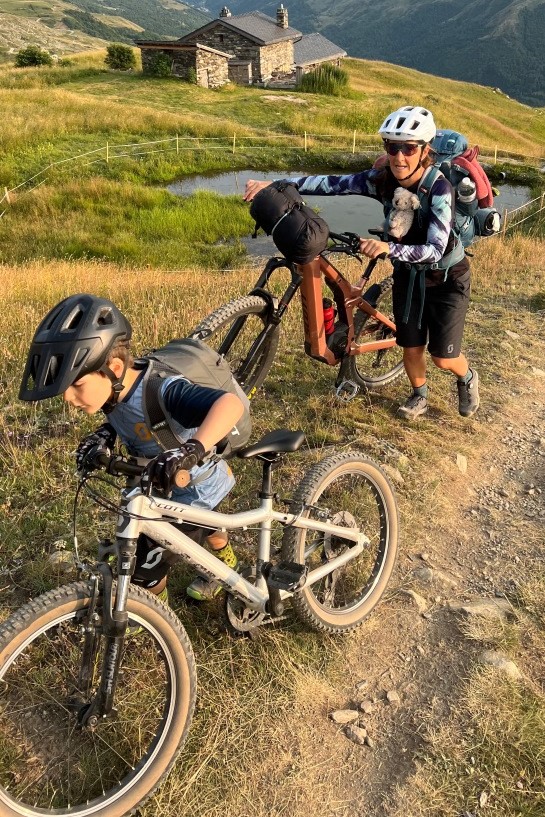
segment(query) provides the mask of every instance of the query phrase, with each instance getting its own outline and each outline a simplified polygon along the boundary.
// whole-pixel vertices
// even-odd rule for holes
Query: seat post
[[[261,490],[259,496],[262,499],[268,499],[273,496],[272,489],[272,473],[274,469],[278,464],[278,457],[273,455],[274,459],[263,458],[263,473]]]

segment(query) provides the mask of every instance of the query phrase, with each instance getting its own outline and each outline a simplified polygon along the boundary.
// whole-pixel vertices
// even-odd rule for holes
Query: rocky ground
[[[312,751],[308,739],[301,748],[303,755],[311,751],[323,781],[324,767],[318,759],[327,757],[331,770],[328,784],[337,794],[322,814],[350,817],[385,817],[398,812],[399,796],[410,782],[418,752],[425,747],[426,735],[451,714],[471,668],[481,662],[496,666],[497,670],[517,678],[521,669],[504,655],[466,638],[461,623],[472,617],[509,619],[513,611],[509,600],[516,588],[534,575],[542,575],[545,558],[543,535],[545,523],[545,381],[540,371],[535,369],[530,384],[515,397],[507,412],[476,439],[474,456],[457,458],[457,476],[453,476],[449,493],[438,496],[435,523],[431,512],[414,531],[404,529],[402,553],[398,567],[396,587],[376,611],[362,638],[358,635],[349,650],[345,688],[331,700],[328,724],[315,730]],[[539,656],[533,656],[538,679],[544,680]],[[533,658],[524,655],[526,667]]]

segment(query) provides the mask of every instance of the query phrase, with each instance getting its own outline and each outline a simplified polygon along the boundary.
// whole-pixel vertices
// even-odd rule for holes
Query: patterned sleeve
[[[353,174],[341,175],[320,175],[290,178],[283,180],[295,184],[301,194],[330,196],[337,195],[359,195],[378,198],[374,180],[377,171],[372,169]]]
[[[388,257],[393,260],[411,263],[436,263],[444,256],[451,231],[452,217],[452,188],[449,182],[442,176],[438,176],[435,181],[430,192],[429,221],[427,232],[427,239],[426,244],[406,245],[389,241],[389,250]]]

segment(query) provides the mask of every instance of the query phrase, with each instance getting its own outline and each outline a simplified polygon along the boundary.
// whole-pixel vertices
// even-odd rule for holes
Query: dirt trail
[[[448,605],[478,599],[500,599],[520,582],[544,570],[543,532],[545,523],[545,379],[537,374],[496,421],[487,425],[481,417],[473,456],[468,457],[466,474],[453,464],[448,493],[443,489],[415,530],[402,529],[402,549],[393,589],[364,628],[346,643],[348,658],[345,686],[326,700],[330,710],[356,707],[367,699],[368,714],[361,714],[359,723],[366,728],[371,746],[354,744],[344,735],[344,728],[322,718],[300,736],[298,766],[301,776],[301,804],[291,814],[352,817],[386,817],[394,812],[395,788],[409,785],[417,751],[424,744],[424,716],[428,725],[439,724],[456,704],[461,685],[478,656],[478,647],[465,639],[459,627],[460,617]],[[398,693],[399,703],[388,703],[387,692]]]

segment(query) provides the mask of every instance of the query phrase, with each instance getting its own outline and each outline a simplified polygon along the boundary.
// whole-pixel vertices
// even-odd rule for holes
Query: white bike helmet
[[[436,128],[432,113],[425,108],[414,106],[405,106],[388,115],[378,131],[384,140],[401,141],[409,140],[429,143],[436,135]]]

